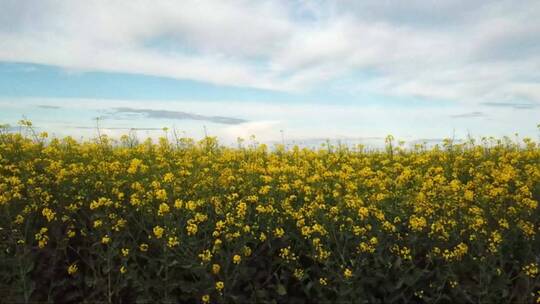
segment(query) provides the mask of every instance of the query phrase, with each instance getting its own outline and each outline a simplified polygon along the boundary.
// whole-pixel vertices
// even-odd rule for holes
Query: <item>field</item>
[[[431,148],[421,145],[408,149],[388,136],[385,150],[369,150],[361,146],[352,147],[326,145],[316,149],[269,147],[255,142],[241,143],[235,148],[220,146],[215,138],[208,137],[198,142],[167,133],[158,141],[139,142],[128,135],[116,141],[104,136],[83,142],[68,138],[56,139],[32,132],[30,123],[22,133],[3,132],[0,136],[0,291],[5,302],[213,303],[540,303],[540,244],[538,235],[540,220],[540,145],[529,139],[486,139],[456,144],[450,140]]]

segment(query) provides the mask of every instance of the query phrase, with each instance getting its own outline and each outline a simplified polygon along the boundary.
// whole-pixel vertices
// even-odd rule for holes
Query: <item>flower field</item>
[[[488,139],[457,144],[450,141],[431,148],[421,145],[407,149],[389,137],[385,150],[326,145],[317,149],[272,147],[255,143],[241,144],[236,148],[220,146],[214,138],[208,137],[199,142],[166,134],[158,141],[139,142],[127,135],[116,141],[104,136],[83,142],[69,138],[49,139],[46,134],[29,135],[3,132],[0,136],[0,292],[6,302],[220,303],[539,303],[540,223],[540,145],[532,140]]]

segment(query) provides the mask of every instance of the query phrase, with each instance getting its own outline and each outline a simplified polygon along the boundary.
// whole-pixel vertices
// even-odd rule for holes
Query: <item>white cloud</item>
[[[539,100],[540,55],[540,4],[536,1],[418,1],[390,5],[385,1],[248,1],[242,0],[220,1],[107,1],[101,0],[79,1],[57,1],[51,0],[31,1],[5,0],[0,3],[0,60],[57,65],[69,69],[128,72],[196,80],[218,84],[292,91],[324,87],[328,81],[336,81],[355,73],[369,71],[375,78],[351,80],[338,88],[353,92],[368,92],[385,95],[451,100],[466,105],[498,100]]]
[[[282,128],[282,125],[280,121],[256,121],[252,122],[249,122],[227,127],[223,129],[219,129],[215,131],[219,137],[227,142],[234,142],[238,138],[249,139],[252,135],[257,137],[256,139],[264,142],[275,141],[278,137],[280,133],[280,124]]]
[[[220,124],[212,121],[156,118],[140,115],[118,119],[111,118],[102,120],[98,123],[107,135],[116,136],[127,133],[130,128],[138,128],[137,134],[141,137],[149,136],[153,137],[164,136],[160,128],[167,127],[179,130],[180,134],[199,139],[204,135],[205,128],[210,136],[216,136],[225,144],[235,144],[238,136],[248,140],[251,135],[255,135],[257,140],[264,143],[281,142],[282,134],[286,142],[320,142],[326,139],[354,142],[368,140],[372,143],[382,143],[385,136],[389,134],[409,142],[421,139],[451,137],[455,134],[456,138],[466,138],[468,132],[475,136],[512,136],[516,131],[522,136],[537,137],[539,133],[536,127],[540,113],[540,104],[512,103],[499,103],[472,105],[465,109],[459,105],[450,105],[443,107],[409,107],[405,105],[383,106],[367,106],[356,104],[343,105],[303,103],[299,102],[284,104],[269,102],[212,102],[196,100],[190,101],[153,101],[32,98],[28,99],[0,99],[0,122],[14,125],[24,115],[38,127],[42,127],[51,133],[61,136],[66,135],[92,137],[96,135],[94,117],[106,115],[117,108],[128,107],[135,109],[145,109],[175,111],[207,116],[224,116],[243,119],[248,122],[235,125]]]

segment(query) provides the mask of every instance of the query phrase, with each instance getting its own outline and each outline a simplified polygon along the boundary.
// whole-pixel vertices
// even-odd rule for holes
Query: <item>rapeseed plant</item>
[[[444,299],[460,302],[474,301],[533,302],[538,298],[540,249],[540,146],[529,138],[518,144],[508,139],[483,139],[480,144],[470,141],[458,144],[449,141],[429,149],[422,145],[407,149],[392,144],[393,138],[387,138],[388,148],[383,151],[368,151],[364,147],[326,146],[316,149],[276,146],[274,150],[260,144],[245,148],[220,147],[215,139],[208,137],[199,142],[187,138],[149,140],[136,144],[125,138],[117,142],[103,135],[98,141],[83,141],[45,137],[38,141],[17,134],[1,133],[0,138],[0,253],[1,273],[7,284],[19,284],[19,291],[33,279],[37,289],[29,300],[62,302],[61,295],[71,291],[81,300],[113,302],[158,299],[201,303],[258,302],[288,296],[305,298],[312,302],[334,302],[364,299],[368,302],[436,302]],[[45,269],[65,273],[64,281],[43,275]]]

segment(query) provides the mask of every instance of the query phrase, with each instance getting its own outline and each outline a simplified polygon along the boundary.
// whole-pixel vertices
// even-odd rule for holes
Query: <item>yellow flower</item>
[[[351,270],[347,268],[344,271],[344,277],[348,279],[352,277],[353,275]]]
[[[116,231],[120,231],[120,228],[124,227],[127,223],[128,222],[124,219],[118,219],[116,223],[116,224],[113,225],[113,229]]]
[[[24,222],[24,218],[23,216],[19,214],[18,216],[17,214],[15,221],[14,219],[14,223],[18,224],[22,224]]]
[[[49,238],[47,234],[48,228],[44,227],[40,229],[40,230],[36,235],[35,233],[35,238],[38,242],[38,246],[39,248],[43,248],[47,245],[48,241]]]
[[[190,235],[195,235],[197,233],[198,229],[198,228],[197,224],[192,223],[188,223],[187,227],[186,228],[187,234]]]
[[[218,251],[221,247],[222,243],[221,239],[217,239],[214,241],[214,245],[212,251],[214,252]],[[217,234],[216,236],[216,231],[214,231],[212,235],[216,237],[220,235]]]
[[[527,238],[529,239],[536,234],[535,233],[534,225],[528,221],[520,220],[519,221],[517,225],[523,232]]]
[[[320,278],[319,281],[320,285],[326,286],[327,285],[327,281],[326,278]]]
[[[464,196],[465,200],[470,201],[472,202],[474,198],[474,193],[470,190],[466,190],[464,194]]]
[[[509,229],[509,224],[507,220],[505,219],[500,219],[498,222],[500,227],[502,228]]]
[[[122,248],[121,250],[121,254],[125,257],[127,257],[129,254],[129,249],[127,248]]]
[[[188,201],[187,204],[187,209],[191,211],[195,211],[196,207],[197,209],[197,204],[193,201]]]
[[[51,222],[55,217],[55,215],[56,213],[52,211],[52,210],[48,208],[44,208],[42,211],[42,215],[46,218],[48,222]]]
[[[358,250],[361,252],[365,252],[374,253],[375,251],[375,247],[372,245],[365,242],[360,242],[359,247],[358,245]]]
[[[172,248],[179,245],[179,242],[178,237],[174,236],[175,237],[169,237],[168,239],[167,246],[170,248]]]
[[[208,294],[204,294],[206,295],[203,295],[201,299],[203,303],[209,303],[210,301],[210,296]]]
[[[287,246],[289,247],[281,248],[280,251],[279,256],[283,259],[287,261],[292,261],[297,260],[297,256],[292,252],[291,247],[292,246]]]
[[[76,263],[71,264],[68,268],[67,271],[69,275],[74,275],[78,270],[78,265],[77,267]]]
[[[207,249],[208,250],[205,250],[197,256],[204,262],[208,262],[212,259],[212,255],[211,251]]]
[[[138,171],[139,167],[144,163],[140,160],[135,158],[131,160],[128,170],[126,171],[131,174],[135,174]]]
[[[169,172],[170,173],[166,173],[163,178],[163,181],[166,183],[172,182],[174,180],[174,176],[173,174]]]
[[[67,231],[67,234],[68,238],[73,238],[76,234],[76,232],[75,231],[70,229],[70,230]]]
[[[224,288],[224,282],[220,281],[219,281],[215,283],[215,287],[218,292],[221,292]]]
[[[426,219],[424,217],[420,216],[420,217],[414,215],[410,217],[409,222],[409,228],[414,231],[422,231],[425,226],[426,228],[427,223]]]
[[[169,204],[163,203],[162,202],[159,206],[158,212],[158,216],[162,216],[170,211],[170,209],[168,205]]]
[[[156,191],[156,198],[161,201],[166,201],[168,197],[167,194],[166,190],[162,189]]]
[[[183,202],[181,200],[177,199],[178,200],[175,200],[174,204],[174,208],[179,209],[181,209],[183,205]]]
[[[369,214],[369,212],[368,208],[364,207],[360,207],[358,210],[358,214],[361,220],[365,219]]]
[[[103,244],[109,244],[111,240],[111,238],[107,235],[106,235],[102,237],[101,242]]]
[[[219,264],[213,264],[212,267],[212,273],[215,275],[217,275],[220,271],[221,268]]]
[[[274,230],[274,234],[277,238],[281,238],[284,234],[284,229],[282,228],[277,228]]]
[[[539,271],[539,267],[537,263],[530,263],[530,264],[523,266],[522,269],[524,271],[526,275],[532,278],[536,277],[538,275]]]
[[[148,250],[149,246],[147,245],[149,244],[143,243],[141,245],[140,243],[139,250],[143,252],[149,251]]]
[[[153,234],[154,232],[155,237],[159,239],[162,238],[164,231],[164,229],[163,228],[159,226],[155,226],[153,229]]]
[[[252,252],[252,249],[250,247],[246,246],[243,247],[243,252],[244,256],[248,257],[251,256]]]
[[[293,275],[297,280],[301,280],[303,278],[304,274],[304,270],[299,268],[297,268],[296,270],[295,268]]]
[[[464,243],[462,242],[456,246],[451,250],[446,249],[442,254],[443,258],[448,261],[456,260],[457,261],[461,260],[464,255],[468,253],[468,246]]]
[[[125,274],[127,272],[127,268],[125,266],[121,266],[120,268],[120,272],[121,274]]]
[[[236,264],[240,264],[241,260],[241,256],[239,255],[234,255],[233,259],[233,263]]]

